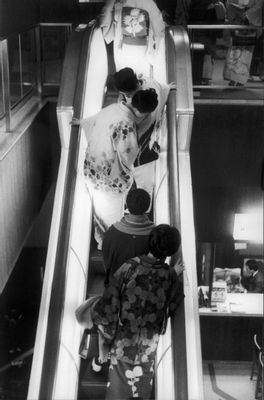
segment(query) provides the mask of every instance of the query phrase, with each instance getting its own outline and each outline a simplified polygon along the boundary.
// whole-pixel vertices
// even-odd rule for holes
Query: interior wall
[[[99,12],[104,4],[104,2],[94,3],[79,3],[78,0],[39,0],[40,4],[40,14],[41,22],[71,22],[74,24],[82,23],[86,23],[95,17]]]
[[[78,0],[0,0],[0,38],[4,38],[13,33],[21,32],[40,22],[71,22],[76,25],[79,23],[85,23],[94,18],[99,12],[104,4],[104,2],[94,3],[79,3]]]
[[[21,32],[31,26],[39,22],[39,0],[0,0],[0,38],[5,37],[13,33]]]
[[[1,160],[0,165],[0,189],[1,197],[0,220],[0,294],[4,287],[15,265],[27,237],[46,197],[52,183],[55,179],[57,173],[60,150],[60,143],[57,125],[51,123],[56,121],[56,106],[54,102],[53,107],[48,104],[41,110],[32,123],[24,132],[20,134],[17,140],[13,146]],[[53,113],[53,118],[48,117]]]
[[[191,146],[191,162],[193,185],[195,222],[197,240],[201,242],[212,242],[232,240],[234,217],[234,212],[244,212],[250,207],[263,208],[263,192],[261,185],[264,154],[264,116],[262,107],[233,105],[212,105],[212,106],[196,104],[193,127]]]

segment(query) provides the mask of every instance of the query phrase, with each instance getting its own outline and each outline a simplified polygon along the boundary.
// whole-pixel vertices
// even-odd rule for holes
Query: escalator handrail
[[[188,24],[187,26],[188,30],[237,30],[249,31],[256,30],[254,31],[260,30],[264,30],[263,26],[250,25],[246,25],[226,24],[199,24],[201,23],[196,24],[192,23],[194,24]]]
[[[166,40],[167,54],[167,73],[169,82],[175,81],[176,93],[171,91],[168,101],[167,108],[168,140],[168,157],[167,161],[168,169],[169,206],[170,224],[181,230],[180,184],[179,167],[179,153],[182,152],[188,155],[190,146],[192,122],[193,118],[194,110],[192,86],[192,77],[191,62],[189,40],[187,33],[183,27],[169,27],[166,32],[167,36]],[[172,355],[174,371],[174,393],[175,397],[183,400],[188,399],[188,385],[186,329],[185,312],[185,304],[183,301],[177,312],[177,317],[172,319],[171,324]]]
[[[168,139],[168,175],[169,197],[169,208],[170,224],[177,227],[181,232],[180,202],[179,183],[178,145],[177,143],[176,126],[177,125],[175,112],[176,106],[176,98],[175,93],[171,92],[169,96],[167,107]],[[171,336],[173,356],[174,378],[174,388],[175,398],[183,399],[184,400],[188,398],[187,361],[186,352],[186,330],[184,314],[185,315],[184,301],[182,302],[177,311],[177,316],[171,320]]]
[[[174,63],[169,63],[168,68],[168,76],[175,80],[176,84],[176,110],[177,114],[184,113],[191,115],[193,115],[194,111],[193,93],[192,86],[192,79],[191,58],[190,53],[189,38],[187,33],[183,27],[177,26],[169,26],[168,33],[174,45],[174,49],[171,50],[176,53],[175,56],[176,58]],[[170,44],[170,41],[167,42]],[[174,68],[174,71],[171,69]]]
[[[52,395],[54,386],[59,352],[60,336],[63,308],[65,297],[65,289],[68,251],[70,236],[71,218],[74,201],[74,193],[75,189],[80,137],[80,128],[72,125],[66,174],[59,230],[53,278],[49,306],[47,328],[41,375],[39,394],[39,399],[52,399]],[[66,85],[70,85],[71,90],[65,89],[65,85],[62,85],[62,93],[59,98],[59,107],[71,107],[71,98],[73,103],[74,116],[79,119],[82,114],[82,109],[84,97],[84,82],[86,81],[87,65],[89,63],[90,45],[94,27],[87,27],[87,30],[83,34],[77,77],[74,83],[70,80],[62,80]],[[69,70],[63,72],[69,74]],[[71,91],[75,90],[73,96]]]

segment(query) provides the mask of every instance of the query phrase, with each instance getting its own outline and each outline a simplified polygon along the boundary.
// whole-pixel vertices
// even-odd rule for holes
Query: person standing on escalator
[[[172,256],[178,251],[181,241],[180,233],[177,229],[166,224],[162,224],[153,228],[149,236],[149,251],[147,255],[143,255],[127,260],[116,272],[102,296],[95,304],[92,311],[92,319],[110,349],[110,361],[108,381],[106,392],[106,400],[126,400],[134,398],[150,399],[153,384],[156,352],[160,335],[165,334],[168,317],[175,316],[176,312],[184,297],[182,285],[178,279],[176,271],[165,262],[166,257]]]
[[[125,66],[129,66],[134,69],[137,73],[143,73],[149,77],[157,56],[161,40],[164,38],[165,26],[161,12],[153,0],[107,0],[99,18],[99,25],[102,30],[104,38],[107,44],[114,42],[114,58],[117,71]]]
[[[109,284],[109,279],[124,262],[128,259],[143,254],[148,253],[148,242],[149,234],[155,225],[149,218],[146,213],[150,205],[150,197],[146,191],[142,189],[131,189],[128,194],[126,200],[126,206],[128,211],[121,220],[112,225],[105,233],[103,243],[102,250],[106,274],[105,284]]]
[[[104,108],[92,117],[82,120],[73,119],[71,124],[79,125],[83,128],[87,142],[86,152],[83,171],[85,182],[92,199],[95,234],[98,249],[101,250],[104,233],[112,224],[121,219],[124,213],[124,205],[127,194],[133,182],[133,173],[134,169],[133,165],[139,152],[139,148],[137,130],[135,121],[146,116],[156,108],[158,104],[157,95],[154,89],[139,90],[133,97],[129,108],[125,102],[114,103]]]
[[[155,110],[141,118],[137,118],[135,121],[137,127],[138,137],[138,141],[140,149],[134,164],[134,177],[137,188],[141,188],[145,190],[149,193],[151,201],[150,208],[151,208],[154,184],[155,162],[159,156],[160,148],[162,137],[162,125],[164,117],[164,112],[168,97],[171,89],[175,87],[174,83],[166,84],[160,84],[157,80],[151,79],[141,74],[137,75],[133,69],[126,66],[112,75],[114,88],[120,92],[119,101],[125,102],[130,107],[132,96],[139,90],[155,89],[158,97],[158,104]]]

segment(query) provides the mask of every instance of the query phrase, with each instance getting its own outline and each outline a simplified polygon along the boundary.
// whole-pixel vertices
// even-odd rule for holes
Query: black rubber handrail
[[[190,77],[191,66],[190,62],[189,45],[187,38],[187,34],[183,28],[179,27],[167,28],[166,36],[167,68],[168,82],[175,81],[176,85],[176,91],[171,91],[169,97],[167,107],[168,145],[167,163],[168,167],[169,204],[170,224],[181,230],[180,202],[179,183],[179,164],[178,157],[179,149],[178,136],[179,132],[177,132],[180,117],[192,119],[193,113],[192,81]],[[174,393],[176,399],[187,400],[188,396],[187,354],[186,343],[185,308],[183,301],[177,311],[177,315],[171,322],[174,375]],[[181,139],[181,146],[188,150],[190,139],[188,136],[189,123],[186,126],[186,142]]]
[[[180,205],[179,182],[178,152],[178,148],[176,130],[176,115],[175,111],[176,107],[176,97],[175,92],[171,92],[167,106],[168,136],[168,169],[169,173],[168,177],[169,185],[169,199],[170,221],[171,225],[175,226],[181,231]],[[175,397],[184,400],[188,398],[187,364],[186,347],[186,335],[184,302],[182,302],[178,309],[176,318],[172,318],[171,324],[172,328],[172,341],[173,355],[174,375]]]
[[[62,205],[57,247],[51,293],[48,316],[47,328],[44,351],[39,394],[39,399],[51,400],[54,386],[58,360],[62,317],[65,298],[66,274],[71,222],[78,163],[80,136],[80,129],[76,126],[72,126],[71,133],[65,183]],[[73,104],[74,114],[76,118],[80,118],[84,99],[84,82],[86,81],[87,67],[89,62],[90,44],[93,33],[93,27],[88,27],[86,31],[78,33],[83,43],[80,47],[80,54],[78,72],[74,86],[71,81],[67,83],[75,88]],[[69,100],[68,95],[64,98]],[[70,105],[68,101],[66,107]],[[60,105],[63,106],[62,100]]]

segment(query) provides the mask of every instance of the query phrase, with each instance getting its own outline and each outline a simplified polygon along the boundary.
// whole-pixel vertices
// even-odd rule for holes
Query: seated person
[[[106,278],[105,283],[108,283],[110,272],[112,274],[128,259],[148,252],[148,239],[150,231],[154,228],[154,224],[145,213],[148,209],[150,204],[150,196],[144,189],[134,189],[129,192],[127,196],[126,203],[129,214],[127,214],[119,221],[115,223],[105,232],[102,249],[104,261],[106,269]]]
[[[254,259],[251,259],[246,262],[246,265],[251,275],[250,274],[249,278],[244,278],[243,280],[243,284],[247,289],[249,293],[263,293],[264,291],[264,279],[263,268],[264,270],[262,263]]]

